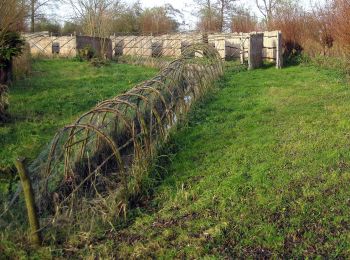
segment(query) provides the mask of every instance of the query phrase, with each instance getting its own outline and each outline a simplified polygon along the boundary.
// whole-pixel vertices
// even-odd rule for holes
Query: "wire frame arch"
[[[52,142],[47,159],[45,170],[41,172],[40,181],[37,187],[39,207],[41,212],[49,212],[57,214],[71,214],[75,207],[79,206],[81,198],[93,201],[96,196],[104,197],[113,192],[118,191],[121,208],[127,204],[128,197],[138,189],[140,175],[145,174],[160,145],[166,141],[170,131],[180,118],[188,112],[192,104],[206,93],[216,79],[223,74],[223,63],[217,51],[211,46],[207,44],[195,44],[187,47],[179,58],[171,62],[154,77],[137,85],[128,91],[113,98],[103,101],[89,111],[80,116],[75,122],[62,128],[55,136]]]

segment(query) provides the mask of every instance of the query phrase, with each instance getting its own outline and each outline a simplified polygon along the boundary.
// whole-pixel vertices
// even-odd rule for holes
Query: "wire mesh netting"
[[[109,215],[112,210],[114,215],[125,214],[129,199],[140,191],[142,180],[147,174],[160,147],[164,144],[173,128],[182,117],[186,115],[193,103],[200,98],[213,86],[213,82],[223,74],[223,62],[218,52],[213,46],[201,43],[186,46],[182,51],[180,57],[172,61],[168,61],[167,65],[153,78],[137,85],[128,91],[113,98],[102,102],[92,109],[82,115],[74,122],[58,131],[49,145],[28,168],[32,180],[41,222],[46,227],[56,225],[58,229],[62,228],[62,223],[59,219],[69,220],[68,226],[79,225],[79,218],[86,213],[90,216],[94,215],[100,218]],[[5,208],[9,219],[13,218],[14,210],[24,206],[20,203],[15,203],[18,199],[19,189]],[[14,204],[18,206],[9,207]],[[6,214],[2,213],[0,218]]]

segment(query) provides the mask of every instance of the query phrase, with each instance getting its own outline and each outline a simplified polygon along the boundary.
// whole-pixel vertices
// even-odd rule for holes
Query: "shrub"
[[[80,60],[84,60],[89,61],[96,56],[95,50],[93,49],[91,45],[86,45],[85,47],[79,50],[78,51],[78,57]]]
[[[24,77],[28,75],[31,71],[31,58],[29,46],[27,43],[25,47],[23,50],[22,54],[18,56],[13,58],[12,64],[13,76],[14,79],[19,79]]]
[[[4,33],[0,34],[0,122],[5,122],[8,120],[9,116],[7,112],[8,105],[7,86],[2,84],[7,84],[11,80],[12,76],[12,59],[17,56],[21,54],[24,43],[24,40],[20,37],[20,33],[9,31]]]
[[[0,41],[0,84],[6,84],[11,78],[11,73],[12,58],[17,56],[21,54],[25,41],[21,38],[19,33],[10,31],[6,33],[1,36]]]
[[[296,57],[300,55],[303,49],[301,45],[302,36],[302,29],[304,24],[303,17],[303,11],[301,7],[297,3],[291,2],[285,2],[277,7],[273,18],[268,24],[268,30],[281,30],[282,32],[284,53],[284,60],[287,61]]]
[[[350,13],[350,5],[349,1],[345,0],[334,0],[333,3],[333,20],[332,18],[333,24],[333,30],[335,35],[336,41],[337,39],[349,56],[350,54],[350,36],[349,32],[350,28],[350,21],[349,17]]]
[[[335,70],[340,72],[341,74],[349,76],[350,74],[350,63],[348,59],[343,57],[338,57],[322,56],[318,56],[313,58],[310,62],[315,65],[322,68]]]
[[[7,122],[9,117],[7,112],[8,104],[8,87],[5,85],[1,85],[0,83],[0,123]]]
[[[25,43],[18,32],[14,32],[10,31],[6,33],[5,33],[2,39],[0,39],[0,59],[1,65],[6,62],[10,61],[13,57],[17,56],[22,53],[22,49]]]
[[[108,60],[95,57],[90,60],[90,64],[95,67],[100,67],[105,66],[110,64]]]

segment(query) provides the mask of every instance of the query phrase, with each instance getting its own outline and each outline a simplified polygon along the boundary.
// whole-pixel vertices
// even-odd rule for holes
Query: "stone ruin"
[[[77,57],[79,50],[83,49],[86,46],[91,46],[96,52],[100,53],[102,52],[105,57],[111,59],[113,58],[112,47],[112,41],[108,38],[104,38],[84,36],[77,36],[73,35],[67,36],[53,36],[46,32],[39,32],[41,33],[25,34],[23,36],[28,43],[30,47],[30,52],[33,57],[44,57],[48,58],[55,57],[64,57],[68,58]]]
[[[254,69],[262,66],[264,59],[275,63],[277,68],[282,68],[282,39],[280,31],[269,31],[265,32],[237,33],[216,33],[212,34],[192,33],[186,33],[168,34],[157,36],[113,35],[109,38],[102,38],[83,36],[51,36],[47,33],[25,34],[24,36],[30,47],[32,56],[59,57],[74,57],[78,54],[78,50],[83,48],[87,45],[91,45],[95,50],[99,52],[103,49],[104,56],[111,59],[120,56],[151,57],[180,57],[185,47],[197,43],[207,43],[213,46],[219,53],[221,58],[225,60],[235,60],[239,59],[241,63],[248,62],[248,69]]]

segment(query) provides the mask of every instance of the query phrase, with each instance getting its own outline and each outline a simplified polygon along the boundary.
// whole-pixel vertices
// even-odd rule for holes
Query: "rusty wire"
[[[100,103],[95,107],[81,116],[73,123],[64,127],[54,137],[47,160],[46,170],[41,173],[39,184],[36,189],[39,195],[38,200],[41,212],[53,211],[56,215],[61,213],[70,214],[79,205],[83,198],[91,200],[97,197],[106,197],[109,193],[118,191],[120,204],[125,209],[129,196],[135,193],[140,185],[139,180],[146,172],[160,145],[164,143],[173,127],[188,111],[193,102],[203,96],[217,78],[223,74],[223,63],[217,51],[211,46],[207,44],[194,44],[183,50],[181,57],[173,61],[157,75],[153,78],[137,85],[125,93]]]

